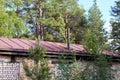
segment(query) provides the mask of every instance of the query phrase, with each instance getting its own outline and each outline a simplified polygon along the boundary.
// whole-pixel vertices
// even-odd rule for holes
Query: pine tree
[[[48,66],[48,60],[44,57],[46,56],[46,52],[45,49],[39,46],[39,42],[37,42],[35,47],[31,47],[30,51],[29,55],[28,53],[30,59],[33,60],[34,63],[31,65],[34,66],[30,68],[30,66],[28,66],[26,62],[23,62],[24,68],[25,71],[27,76],[32,80],[51,80],[50,77],[51,79],[50,74],[51,76],[50,70]]]
[[[82,75],[81,78],[83,78],[85,80],[90,80],[88,79],[95,80],[104,80],[102,79],[109,80],[113,80],[114,78],[114,77],[112,74],[113,69],[112,71],[111,67],[111,59],[108,58],[103,52],[105,48],[106,45],[103,43],[105,42],[104,40],[102,44],[102,42],[100,43],[98,38],[99,37],[95,35],[97,34],[93,34],[95,33],[90,30],[92,29],[88,29],[85,34],[83,41],[83,43],[85,51],[90,57],[89,59],[93,61],[94,62],[89,63],[91,64],[86,65],[85,69],[84,70],[81,74]]]
[[[114,18],[111,20],[112,31],[111,34],[111,39],[113,40],[111,44],[113,46],[111,46],[113,51],[117,53],[120,53],[120,0],[116,0],[118,1],[115,1],[115,6],[111,8],[111,13]]]
[[[23,34],[27,32],[27,28],[25,27],[22,19],[18,17],[14,10],[8,9],[7,8],[8,4],[6,7],[6,1],[5,0],[1,0],[0,3],[1,3],[0,6],[1,10],[0,8],[0,20],[1,18],[0,23],[0,36],[4,37],[2,36],[7,37],[18,37],[18,38],[22,36]]]
[[[44,23],[43,24],[50,26],[46,28],[50,28],[51,27],[52,29],[50,34],[52,34],[54,41],[56,41],[65,42],[66,40],[66,29],[69,27],[71,30],[71,42],[75,43],[79,43],[81,40],[82,35],[83,35],[86,22],[86,19],[84,13],[85,12],[84,9],[79,7],[79,5],[78,5],[76,0],[59,0],[61,1],[57,0],[50,0],[48,4],[46,4],[47,8],[46,15],[47,13],[46,18],[47,19],[43,19],[39,20]],[[79,35],[80,37],[77,36]]]
[[[103,24],[103,21],[101,19],[101,14],[97,6],[96,1],[97,0],[94,0],[94,3],[92,7],[90,8],[89,13],[89,21],[90,19],[89,25],[90,25],[86,31],[85,36],[84,34],[83,44],[85,51],[88,54],[86,55],[90,55],[90,59],[94,61],[86,66],[84,71],[83,72],[82,76],[84,77],[81,77],[85,80],[104,80],[102,79],[107,80],[112,80],[115,78],[112,76],[111,61],[109,58],[108,59],[106,55],[104,55],[103,51],[105,50],[106,46],[105,41],[106,43],[106,41],[103,36],[104,35],[100,33],[102,33],[102,28],[101,28]]]
[[[63,6],[61,5],[64,5],[57,2],[61,2],[63,1],[54,0],[50,0],[48,3],[44,4],[44,8],[47,10],[43,13],[45,14],[45,18],[39,19],[40,22],[46,26],[46,30],[50,31],[48,33],[48,34],[46,34],[45,39],[49,40],[47,39],[54,39],[54,42],[56,40],[57,41],[61,41],[62,38],[64,38],[63,41],[65,39],[65,35],[63,34],[65,34],[65,30],[64,25],[65,27],[64,19],[62,14],[63,10]],[[49,34],[50,35],[51,35],[51,38],[50,37],[48,38],[47,38]],[[44,32],[46,33],[46,31]]]
[[[87,23],[86,18],[84,13],[85,13],[84,9],[79,7],[76,0],[48,0],[50,1],[44,0],[6,0],[7,9],[10,9],[12,12],[13,10],[20,19],[21,17],[24,22],[24,26],[25,26],[29,29],[29,33],[27,30],[27,33],[22,36],[28,36],[29,38],[29,34],[32,35],[36,35],[36,37],[41,36],[41,39],[45,40],[61,42],[66,42],[66,26],[70,28],[71,30],[71,42],[76,43],[80,43],[80,42],[83,37],[84,32],[86,24]]]
[[[47,0],[7,0],[7,4],[9,9],[11,9],[15,11],[18,17],[19,16],[24,21],[24,25],[29,29],[29,32],[26,34],[29,38],[29,35],[35,34],[33,35],[35,36],[34,39],[39,37],[42,39],[43,37],[43,25],[37,21],[39,19],[37,18],[42,18],[43,16],[43,8],[41,7],[42,3],[43,3]]]
[[[95,0],[94,1],[94,2],[92,6],[89,10],[88,15],[89,15],[88,19],[88,23],[89,27],[93,33],[97,36],[98,36],[99,42],[103,42],[105,38],[104,39],[103,32],[104,34],[103,29],[104,21],[102,19],[102,15],[97,5],[97,1]]]
[[[93,4],[89,10],[88,16],[89,14],[88,19],[88,26],[89,26],[87,30],[86,28],[86,33],[84,38],[83,39],[84,41],[85,38],[86,42],[86,43],[83,42],[83,45],[84,43],[88,48],[89,49],[90,49],[90,47],[93,51],[92,54],[97,54],[99,50],[100,52],[101,50],[101,48],[107,48],[107,45],[105,45],[107,40],[106,41],[106,37],[105,39],[103,32],[104,33],[103,29],[103,25],[104,23],[102,19],[102,15],[97,5],[97,0],[94,0],[93,3]],[[93,46],[95,47],[93,50],[92,48]],[[89,50],[90,54],[92,52]],[[90,39],[91,41],[90,43],[89,41]],[[88,41],[88,44],[87,42]]]
[[[68,20],[69,22],[69,26],[71,30],[71,40],[70,38],[71,42],[78,44],[80,44],[82,42],[83,36],[85,32],[85,30],[87,27],[87,20],[85,15],[85,11],[84,8],[79,7],[77,3],[74,2],[74,4],[75,5],[71,6],[71,11],[68,13],[70,16]]]

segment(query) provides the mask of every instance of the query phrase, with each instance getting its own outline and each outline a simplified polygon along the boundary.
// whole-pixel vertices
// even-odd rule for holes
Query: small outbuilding
[[[27,62],[29,64],[27,65],[32,65],[32,61],[30,59],[29,61],[28,54],[29,50],[31,46],[35,46],[36,42],[35,40],[20,39],[16,38],[0,38],[0,80],[28,80],[26,79],[25,78],[25,73],[24,71],[22,62],[23,60]],[[77,59],[82,59],[87,62],[89,56],[82,51],[84,50],[82,45],[74,44],[70,44],[70,49],[68,49],[65,43],[52,42],[46,41],[40,41],[40,43],[41,47],[45,48],[45,49],[47,52],[47,57],[51,58],[50,59],[49,64],[50,67],[54,69],[55,60],[56,60],[59,54],[71,55],[72,53],[73,52],[74,52]],[[120,55],[112,53],[112,52],[105,50],[104,53],[109,57],[113,58],[113,62],[111,63],[113,63],[112,67],[113,69],[117,69],[118,70],[115,74],[116,77],[120,77]],[[85,64],[82,62],[81,62],[81,63]],[[120,80],[120,78],[118,79],[119,80]]]

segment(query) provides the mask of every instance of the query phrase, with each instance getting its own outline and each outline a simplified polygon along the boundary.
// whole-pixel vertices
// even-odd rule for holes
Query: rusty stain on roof
[[[28,52],[30,48],[30,47],[35,46],[36,42],[35,40],[29,40],[14,38],[0,38],[0,50],[3,51],[3,50],[6,51],[12,51],[10,52],[14,51],[18,52],[16,51],[21,52]],[[83,50],[84,50],[82,45],[74,44],[70,44],[70,50],[67,49],[67,44],[63,43],[54,42],[44,41],[40,41],[40,46],[46,49],[47,52],[56,53],[67,53],[76,52],[78,54],[83,54]],[[119,56],[120,58],[120,55],[115,54],[109,51],[105,50],[104,52],[106,55],[115,56]],[[7,54],[6,52],[5,54]]]

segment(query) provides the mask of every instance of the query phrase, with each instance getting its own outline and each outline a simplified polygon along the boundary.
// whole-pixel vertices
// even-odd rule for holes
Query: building
[[[26,80],[25,77],[25,71],[24,73],[22,62],[23,60],[27,62],[29,64],[27,65],[32,65],[32,64],[31,60],[28,59],[28,55],[29,49],[31,46],[35,46],[36,41],[34,40],[26,40],[14,38],[0,38],[0,80]],[[56,59],[59,54],[71,55],[72,52],[75,52],[76,56],[77,59],[81,59],[80,58],[86,61],[86,63],[88,59],[86,58],[90,57],[84,53],[83,50],[84,50],[82,45],[74,44],[70,44],[70,49],[67,48],[66,45],[67,44],[54,42],[44,41],[40,41],[40,45],[44,48],[45,48],[47,52],[47,56],[51,59],[49,63],[51,68],[55,68],[54,67],[53,63],[54,64]],[[112,57],[113,59],[112,65],[113,64],[112,68],[114,69],[118,69],[118,70],[115,74],[116,77],[118,77],[118,80],[120,80],[120,55],[112,53],[112,52],[105,50],[104,53],[105,54],[109,57]]]

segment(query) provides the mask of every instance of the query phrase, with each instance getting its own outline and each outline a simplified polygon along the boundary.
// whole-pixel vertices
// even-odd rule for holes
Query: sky
[[[110,15],[111,7],[112,5],[113,7],[115,3],[113,2],[117,0],[97,0],[97,3],[100,10],[103,16],[102,18],[105,22],[105,25],[104,26],[107,31],[109,31],[111,28],[109,22],[112,16]],[[86,14],[87,12],[92,5],[93,4],[93,0],[79,0],[79,2],[80,6],[84,8],[86,10]]]

